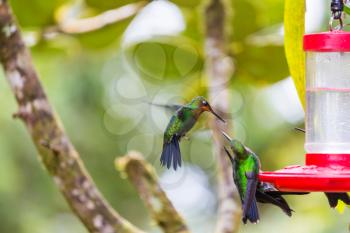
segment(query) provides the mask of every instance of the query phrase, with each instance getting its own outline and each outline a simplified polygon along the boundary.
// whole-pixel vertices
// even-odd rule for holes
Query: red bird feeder
[[[307,192],[317,191],[328,192],[345,192],[350,191],[350,33],[342,31],[333,31],[322,33],[304,35],[304,49],[306,53],[306,140],[305,144],[306,156],[306,166],[289,166],[281,170],[273,172],[264,172],[260,173],[260,180],[274,184],[276,188],[282,191]]]

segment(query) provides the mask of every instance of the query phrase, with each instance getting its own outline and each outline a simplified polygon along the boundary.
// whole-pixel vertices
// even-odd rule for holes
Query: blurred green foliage
[[[206,93],[207,84],[204,73],[203,28],[203,9],[201,1],[189,1],[178,0],[173,1],[181,10],[186,26],[181,34],[149,38],[127,46],[121,46],[125,30],[133,18],[127,19],[91,33],[80,35],[59,35],[49,40],[38,40],[31,48],[34,62],[50,100],[61,118],[68,134],[80,153],[84,162],[99,188],[106,198],[121,214],[137,225],[152,232],[159,232],[152,224],[143,205],[131,185],[114,170],[113,160],[132,149],[140,150],[157,169],[160,175],[164,176],[164,170],[158,166],[162,140],[162,133],[171,113],[156,107],[150,107],[145,101],[164,103],[180,102],[195,95]],[[232,21],[227,22],[230,29],[229,50],[234,59],[235,72],[230,82],[231,94],[231,114],[235,128],[233,133],[261,156],[263,170],[274,170],[290,164],[303,163],[303,135],[293,131],[293,127],[303,122],[302,115],[294,116],[286,110],[287,118],[279,106],[289,104],[284,91],[278,92],[280,98],[274,98],[274,93],[282,88],[288,73],[280,31],[283,21],[283,0],[254,1],[248,0],[232,1]],[[49,176],[37,159],[36,152],[23,125],[10,116],[18,109],[1,72],[0,83],[0,180],[0,233],[31,233],[35,232],[72,233],[87,232],[70,210]],[[287,197],[296,212],[291,220],[276,208],[263,206],[261,224],[242,227],[242,232],[282,232],[314,233],[346,232],[348,209],[342,216],[330,210],[322,193],[302,197]],[[41,33],[45,27],[53,25],[60,19],[56,17],[62,6],[74,6],[75,1],[63,0],[50,1],[44,0],[25,1],[9,0],[26,39],[31,39],[31,31]],[[208,178],[210,185],[207,189],[215,194],[215,162],[212,156],[210,134],[203,123],[190,133],[190,140],[181,143],[185,164],[198,166]],[[94,15],[105,10],[137,1],[86,0],[77,10],[76,15],[84,15],[79,11],[90,11]],[[215,218],[215,209],[206,209],[207,218],[203,218],[202,213],[186,218],[194,232],[211,232]],[[178,190],[179,182],[165,187],[166,191],[183,193],[187,190]],[[175,200],[175,205],[186,217],[188,213]]]

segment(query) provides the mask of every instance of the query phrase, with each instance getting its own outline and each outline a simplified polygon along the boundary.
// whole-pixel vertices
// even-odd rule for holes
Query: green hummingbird
[[[259,220],[259,214],[257,206],[256,193],[258,182],[258,176],[260,168],[260,162],[258,156],[248,148],[244,146],[241,142],[235,139],[231,139],[225,132],[222,132],[225,138],[229,141],[230,147],[235,156],[234,159],[230,154],[226,148],[225,149],[232,163],[233,171],[233,176],[234,182],[238,190],[240,197],[242,205],[243,213],[242,220],[245,225],[248,219],[252,223],[257,223]]]
[[[210,112],[214,115],[220,120],[225,123],[225,122],[212,108],[204,97],[200,96],[194,98],[191,102],[183,106],[179,107],[171,118],[164,133],[163,144],[163,149],[160,160],[162,166],[166,165],[168,169],[173,165],[174,170],[176,170],[178,165],[181,167],[181,154],[180,149],[179,142],[184,135],[192,128],[197,121],[201,114],[206,111]]]
[[[266,182],[262,182],[259,180],[257,184],[257,186],[255,196],[257,202],[262,203],[267,203],[272,204],[280,208],[287,216],[291,217],[293,211],[289,206],[287,202],[283,197],[282,195],[301,195],[308,194],[308,193],[286,192],[282,192],[278,190],[271,184]],[[235,168],[237,163],[230,153],[226,148],[224,148],[232,164],[233,170],[233,175],[235,181],[236,168],[235,170]],[[228,138],[228,137],[225,133],[225,137]],[[230,142],[232,141],[231,139]]]

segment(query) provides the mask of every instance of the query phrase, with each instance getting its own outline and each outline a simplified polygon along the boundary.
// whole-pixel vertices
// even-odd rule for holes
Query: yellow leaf
[[[339,200],[337,205],[336,208],[337,211],[342,214],[344,212],[346,205],[343,201]]]
[[[284,12],[285,48],[286,56],[290,72],[297,90],[299,98],[305,110],[305,54],[303,50],[303,37],[305,30],[305,0],[285,0],[285,7]]]

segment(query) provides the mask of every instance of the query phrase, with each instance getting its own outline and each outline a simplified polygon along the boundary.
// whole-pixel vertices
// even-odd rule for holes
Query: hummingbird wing
[[[258,202],[263,203],[269,203],[277,206],[282,209],[282,211],[288,215],[290,218],[292,215],[292,211],[293,211],[289,206],[285,199],[280,195],[273,196],[268,194],[269,193],[264,193],[264,192],[258,189],[256,192],[256,198]],[[276,193],[277,195],[277,192]]]
[[[333,193],[325,192],[325,194],[328,200],[329,204],[331,208],[335,208],[337,205],[339,200],[343,201],[345,204],[350,205],[350,199],[348,194],[346,193]]]
[[[175,104],[163,104],[148,102],[148,104],[159,107],[164,108],[170,111],[175,112],[182,107],[183,107],[183,105]]]
[[[258,181],[257,176],[254,171],[250,172],[246,172],[245,174],[247,179],[247,188],[243,202],[243,222],[246,223],[247,219],[251,222],[253,223],[257,223],[259,219],[259,215],[255,197]]]

